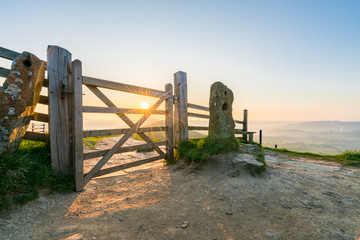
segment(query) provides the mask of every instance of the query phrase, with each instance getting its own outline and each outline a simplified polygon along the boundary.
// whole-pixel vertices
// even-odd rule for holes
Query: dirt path
[[[212,161],[201,170],[189,172],[185,169],[180,169],[175,166],[165,167],[160,161],[127,171],[123,171],[117,176],[93,180],[88,184],[83,192],[66,195],[55,194],[48,196],[43,194],[39,199],[0,215],[0,239],[219,239],[347,239],[351,240],[358,239],[360,235],[360,168],[342,167],[335,163],[302,158],[295,158],[266,151],[267,171],[260,176],[254,176],[244,170],[234,177],[232,165],[226,160],[226,155],[219,157],[225,161]]]

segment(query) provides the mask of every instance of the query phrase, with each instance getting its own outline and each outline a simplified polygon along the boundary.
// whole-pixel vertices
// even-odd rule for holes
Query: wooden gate
[[[75,60],[72,64],[73,101],[74,105],[73,110],[74,122],[74,151],[76,188],[79,192],[92,178],[161,159],[171,160],[173,157],[173,138],[172,134],[173,130],[173,91],[172,84],[165,85],[165,91],[146,88],[104,80],[83,76],[81,74],[81,61]],[[108,89],[149,96],[158,98],[155,104],[149,109],[134,109],[118,108],[99,88]],[[82,131],[82,113],[86,112],[97,113],[114,113],[124,122],[130,127],[127,129],[100,130],[86,131]],[[114,154],[127,152],[146,148],[153,148],[158,154],[157,156],[103,169],[102,168]],[[117,135],[115,134],[124,134],[116,144],[110,149],[83,154],[83,137],[92,136]],[[82,106],[82,85],[84,85],[102,101],[107,107]],[[165,115],[166,127],[141,128],[141,125],[153,114],[161,114]],[[154,142],[144,133],[153,131],[166,131],[166,141],[158,142]],[[121,147],[135,132],[147,143],[139,145],[127,147]],[[98,157],[102,157],[94,167],[87,173],[83,174],[83,161],[90,158]],[[133,122],[126,114],[144,114],[137,122]],[[166,111],[156,109],[165,101]],[[162,145],[166,145],[166,151],[165,153],[158,147]]]

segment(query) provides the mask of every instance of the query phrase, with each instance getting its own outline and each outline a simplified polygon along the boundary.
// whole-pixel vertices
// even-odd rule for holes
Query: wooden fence
[[[174,149],[180,141],[189,139],[189,131],[196,130],[207,131],[209,127],[201,126],[189,126],[188,117],[196,118],[209,119],[209,107],[188,103],[187,90],[187,80],[186,73],[181,71],[174,74],[174,86],[170,83],[166,84],[164,90],[153,89],[94,78],[82,75],[82,63],[78,60],[72,61],[71,53],[65,49],[55,46],[49,46],[47,52],[47,73],[48,79],[45,79],[43,87],[48,88],[48,96],[41,96],[39,104],[48,105],[48,114],[34,113],[33,120],[49,123],[49,135],[32,131],[26,132],[25,139],[39,140],[46,141],[49,136],[52,166],[57,171],[74,173],[76,190],[80,191],[92,178],[127,168],[162,159],[170,160],[174,159]],[[154,105],[148,110],[122,108],[115,105],[104,93],[102,89],[131,93],[153,97],[158,99]],[[107,113],[116,114],[130,128],[83,131],[83,113]],[[145,159],[104,169],[103,167],[114,154],[138,150],[153,148],[159,155]],[[83,153],[83,138],[123,134],[119,141],[111,149]],[[83,87],[87,87],[92,93],[108,107],[83,106],[82,101]],[[152,114],[164,115],[165,121],[165,126],[159,127],[140,127]],[[251,142],[253,132],[248,132],[247,110],[244,110],[244,117],[242,121],[235,120],[235,124],[242,124],[242,128],[235,129],[235,134],[241,134],[243,139],[247,139],[248,134]],[[138,145],[123,147],[127,139],[135,133],[139,135],[146,143]],[[144,133],[165,131],[165,141],[154,142]],[[0,47],[0,56],[13,61],[20,54]],[[85,173],[83,167],[84,161],[98,157],[102,157],[98,162],[89,172]],[[130,114],[143,114],[137,122],[133,122],[128,116]],[[0,68],[0,77],[6,77],[10,73],[10,69]],[[193,109],[204,111],[206,115],[187,111]],[[165,101],[165,110],[158,110],[159,105]],[[165,152],[159,147],[165,145]]]

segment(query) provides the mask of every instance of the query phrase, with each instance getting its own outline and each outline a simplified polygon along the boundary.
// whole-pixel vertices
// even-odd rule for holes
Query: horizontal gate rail
[[[116,154],[121,153],[134,151],[137,150],[141,150],[166,145],[166,141],[162,141],[160,142],[156,142],[138,145],[136,145],[125,147],[120,148],[117,152],[113,153]],[[110,149],[106,149],[108,150],[103,150],[92,152],[84,153],[83,155],[83,159],[86,160],[93,158],[104,156]]]
[[[199,110],[208,111],[209,111],[209,108],[207,107],[202,106],[194,104],[188,103],[188,108],[191,108]]]
[[[96,130],[89,130],[83,131],[83,138],[90,137],[108,136],[115,135],[125,134],[127,132],[128,128],[124,129],[114,129]],[[136,133],[155,132],[162,131],[166,131],[167,129],[167,127],[150,127],[146,128],[139,128]]]
[[[173,97],[170,95],[166,95],[166,93],[167,92],[158,90],[142,87],[126,84],[105,80],[89,77],[83,76],[83,84],[91,86],[93,86],[110,89],[115,90],[132,93],[149,96],[160,98],[161,97]]]
[[[126,108],[104,107],[84,106],[82,108],[83,112],[92,113],[110,113],[129,114],[144,114],[150,110],[146,109],[130,109]],[[163,110],[156,110],[151,113],[153,114],[160,115],[164,115],[166,112]]]
[[[195,117],[199,118],[210,119],[210,116],[208,115],[200,114],[196,113],[192,113],[188,112],[188,116],[191,117]]]
[[[114,172],[129,168],[141,165],[162,159],[166,159],[166,154],[162,155],[161,155],[137,161],[124,164],[117,166],[99,170],[95,176],[96,177],[97,177],[108,174]]]

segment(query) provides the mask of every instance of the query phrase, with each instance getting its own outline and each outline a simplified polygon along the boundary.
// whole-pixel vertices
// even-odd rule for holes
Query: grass
[[[335,155],[324,155],[307,152],[297,152],[282,148],[283,149],[278,149],[266,147],[264,147],[264,149],[288,154],[292,155],[297,156],[309,157],[319,159],[324,159],[334,161],[339,163],[345,166],[360,166],[360,150],[348,150],[341,154]]]
[[[50,189],[50,193],[54,191],[65,193],[73,192],[74,185],[73,176],[66,174],[60,174],[55,172],[51,167],[50,153],[48,144],[40,142],[27,140],[23,140],[17,152],[0,157],[0,210],[8,208],[13,204],[23,204],[38,197],[39,195],[39,189],[46,188]]]
[[[209,155],[211,155],[228,152],[238,150],[240,145],[238,141],[234,138],[219,139],[206,137],[201,139],[191,139],[187,141],[180,142],[177,150],[178,158],[184,158],[188,164],[193,162],[199,164],[204,164],[207,160]]]

